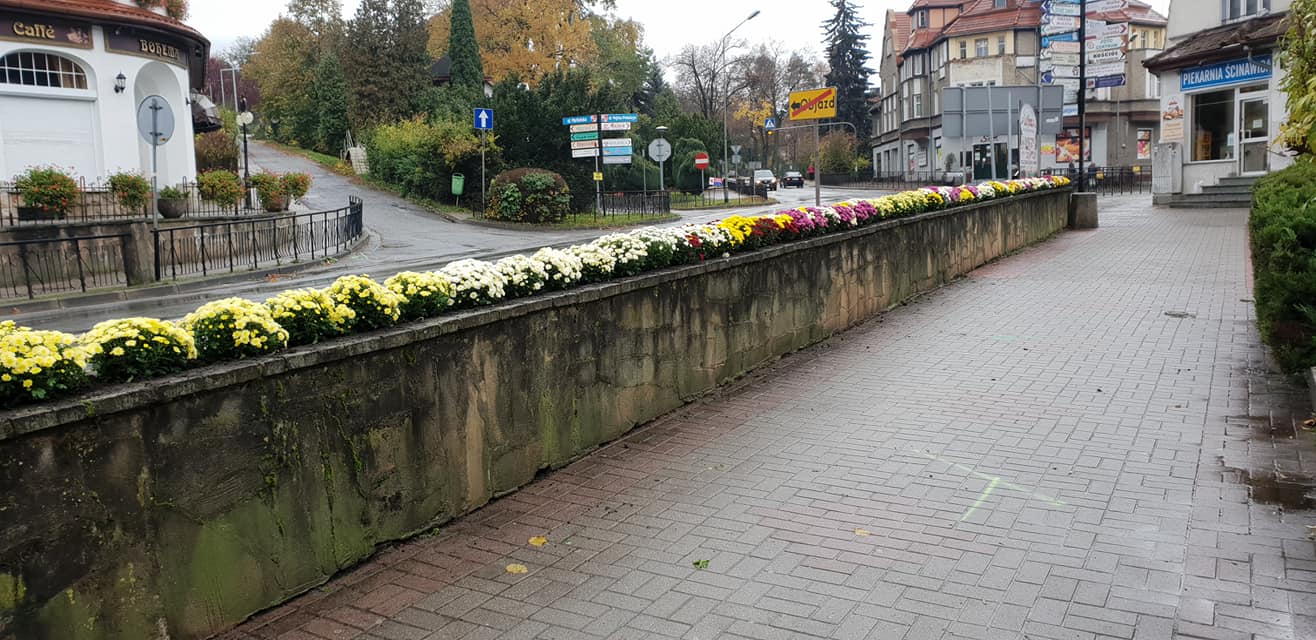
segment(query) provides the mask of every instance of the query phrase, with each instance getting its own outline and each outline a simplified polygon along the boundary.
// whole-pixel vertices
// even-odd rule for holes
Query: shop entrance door
[[[1268,148],[1270,136],[1268,100],[1264,97],[1248,97],[1248,93],[1242,93],[1238,111],[1240,119],[1238,130],[1240,134],[1239,175],[1259,175],[1268,172]]]

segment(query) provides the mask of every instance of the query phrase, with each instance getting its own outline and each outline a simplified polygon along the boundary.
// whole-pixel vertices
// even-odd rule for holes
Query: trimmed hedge
[[[1285,372],[1296,373],[1306,368],[1316,367],[1316,164],[1299,162],[1290,167],[1263,177],[1255,184],[1249,226],[1255,282],[1256,307],[1260,331]]]
[[[532,168],[520,168],[504,172],[495,177],[490,186],[490,199],[487,216],[493,219],[516,222],[549,223],[562,221],[570,211],[571,200],[569,186],[559,174],[547,170]]]

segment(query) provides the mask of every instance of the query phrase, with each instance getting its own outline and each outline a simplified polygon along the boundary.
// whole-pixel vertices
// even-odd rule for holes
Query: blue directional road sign
[[[771,131],[777,129],[777,122],[776,118],[769,117],[765,119],[764,126],[765,130]]]
[[[562,122],[563,125],[570,125],[594,123],[597,117],[593,115],[580,115],[578,116],[571,116],[563,117]]]
[[[494,113],[493,109],[487,108],[474,108],[474,127],[478,130],[492,130],[494,127]]]

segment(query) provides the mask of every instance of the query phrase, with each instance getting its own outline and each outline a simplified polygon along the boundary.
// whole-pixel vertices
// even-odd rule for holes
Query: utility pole
[[[1080,70],[1078,102],[1079,129],[1078,133],[1079,141],[1079,151],[1078,164],[1079,168],[1078,193],[1086,192],[1086,183],[1087,169],[1084,163],[1086,155],[1086,107],[1087,81],[1086,40],[1087,0],[1080,0],[1079,36],[1080,58]]]

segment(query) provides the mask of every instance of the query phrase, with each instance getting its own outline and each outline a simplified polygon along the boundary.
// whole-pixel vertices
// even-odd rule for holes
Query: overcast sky
[[[828,0],[657,0],[616,0],[616,15],[636,20],[645,27],[645,42],[662,58],[674,53],[687,43],[706,43],[715,41],[756,9],[763,10],[759,16],[739,28],[734,35],[753,43],[775,39],[789,49],[809,49],[821,55],[821,22],[833,13]],[[240,36],[259,36],[286,4],[286,0],[202,0],[192,3],[189,23],[211,39],[216,51],[222,50]],[[869,21],[870,51],[878,51],[884,12],[888,9],[906,9],[912,0],[858,0],[864,18]],[[344,0],[345,17],[351,18],[360,0]],[[1150,0],[1150,4],[1163,14],[1167,12],[1169,0]]]

